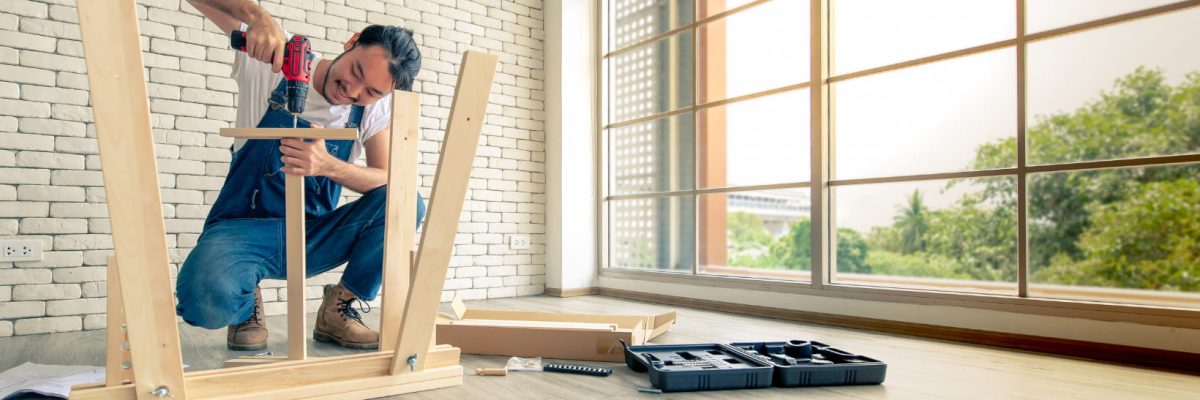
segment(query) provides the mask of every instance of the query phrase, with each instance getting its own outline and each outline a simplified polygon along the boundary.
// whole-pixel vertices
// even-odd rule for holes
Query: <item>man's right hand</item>
[[[252,1],[246,0],[187,0],[221,29],[226,35],[238,29],[243,22],[247,25],[246,34],[246,53],[252,58],[272,65],[273,72],[279,72],[282,66],[284,50],[287,40],[282,30],[268,13]]]
[[[246,54],[253,58],[262,62],[272,64],[272,72],[280,72],[283,60],[286,41],[283,30],[277,25],[272,17],[263,11],[260,17],[248,25],[246,33]]]

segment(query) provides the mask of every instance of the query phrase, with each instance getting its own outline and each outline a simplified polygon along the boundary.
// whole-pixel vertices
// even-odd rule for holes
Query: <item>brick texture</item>
[[[540,294],[544,288],[545,207],[543,46],[542,0],[260,0],[260,4],[289,31],[310,36],[315,50],[331,57],[340,53],[345,39],[370,24],[399,25],[413,30],[423,56],[423,68],[414,89],[423,94],[419,167],[422,194],[428,199],[462,51],[475,49],[500,56],[500,61],[458,235],[442,301]],[[43,241],[44,261],[0,264],[0,337],[105,328],[106,260],[113,252],[84,61],[74,1],[54,0],[0,0],[0,239],[34,239]],[[217,128],[231,126],[236,112],[236,85],[228,76],[233,55],[217,28],[184,0],[138,0],[139,25],[148,83],[172,276],[195,244],[204,219],[228,171],[230,140],[216,135]],[[286,311],[283,281],[263,281],[268,315]],[[319,299],[321,285],[339,281],[341,268],[310,280],[306,298]],[[511,234],[530,234],[533,244],[530,250],[510,250],[507,244]],[[358,196],[348,192],[343,203]]]

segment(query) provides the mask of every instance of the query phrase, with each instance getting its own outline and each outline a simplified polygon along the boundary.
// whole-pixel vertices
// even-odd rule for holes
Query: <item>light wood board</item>
[[[292,138],[338,140],[353,140],[358,137],[358,133],[357,129],[351,128],[223,128],[219,130],[220,136],[228,137],[254,139],[271,139]]]
[[[169,264],[156,161],[135,4],[133,0],[96,0],[79,2],[77,10],[84,51],[105,189],[109,194],[108,209],[123,299],[137,299],[124,304],[128,337],[130,341],[138,398],[146,399],[155,388],[166,388],[177,400],[186,398],[172,286],[169,275]]]
[[[416,199],[418,143],[420,139],[419,121],[420,115],[420,94],[396,90],[393,95],[387,184],[386,222],[383,262],[384,267],[382,309],[382,321],[380,327],[380,349],[393,349],[399,334],[400,320],[403,314],[405,298],[411,286],[412,273],[412,251],[415,239],[416,213]]]
[[[421,246],[418,252],[413,281],[418,283],[409,291],[401,324],[401,334],[395,348],[395,362],[391,373],[406,373],[423,370],[437,312],[437,308],[454,244],[454,240],[479,139],[498,57],[468,50],[464,55],[448,120],[445,136],[431,194],[431,203],[428,209],[427,224],[422,234]],[[408,365],[408,358],[416,355],[415,367]]]

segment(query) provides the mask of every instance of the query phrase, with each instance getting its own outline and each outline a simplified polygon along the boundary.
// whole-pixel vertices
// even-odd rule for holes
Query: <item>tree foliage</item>
[[[1159,167],[1099,169],[1032,174],[1027,178],[1028,222],[1031,270],[1034,282],[1200,292],[1200,163]],[[983,189],[959,198],[954,205],[937,210],[927,208],[923,192],[914,191],[899,202],[892,226],[875,227],[865,237],[849,228],[837,230],[837,270],[841,272],[1015,282],[1017,272],[1016,179],[1002,176],[971,179]],[[1037,165],[1200,152],[1200,73],[1189,74],[1179,85],[1169,85],[1160,70],[1141,68],[1117,80],[1113,88],[1075,111],[1037,117],[1027,130],[1028,165]],[[785,235],[772,239],[757,216],[734,212],[730,217],[732,265],[800,269],[811,268],[811,223],[806,219],[792,223]],[[1016,138],[1008,138],[978,146],[971,170],[1010,168],[1016,164]],[[956,179],[946,189],[967,183]]]

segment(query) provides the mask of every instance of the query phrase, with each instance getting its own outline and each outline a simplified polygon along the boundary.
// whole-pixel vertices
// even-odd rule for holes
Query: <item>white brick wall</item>
[[[545,284],[545,177],[542,1],[536,0],[264,0],[260,3],[291,32],[310,36],[315,50],[333,57],[351,33],[375,22],[412,28],[425,60],[415,88],[423,94],[420,153],[421,193],[428,198],[462,51],[474,49],[500,56],[500,62],[458,236],[442,299],[475,299],[540,294]],[[42,262],[0,263],[0,337],[5,336],[104,328],[106,266],[112,243],[75,7],[76,0],[0,0],[0,238],[40,239],[46,252]],[[236,85],[228,76],[233,55],[226,38],[184,0],[137,0],[148,84],[172,277],[197,240],[203,220],[216,197],[228,168],[230,139],[219,137],[217,131],[234,121]],[[283,281],[263,281],[268,315],[285,312]],[[310,280],[306,296],[315,308],[322,284],[338,282],[340,269]],[[533,245],[530,250],[509,250],[508,235],[531,234]]]

